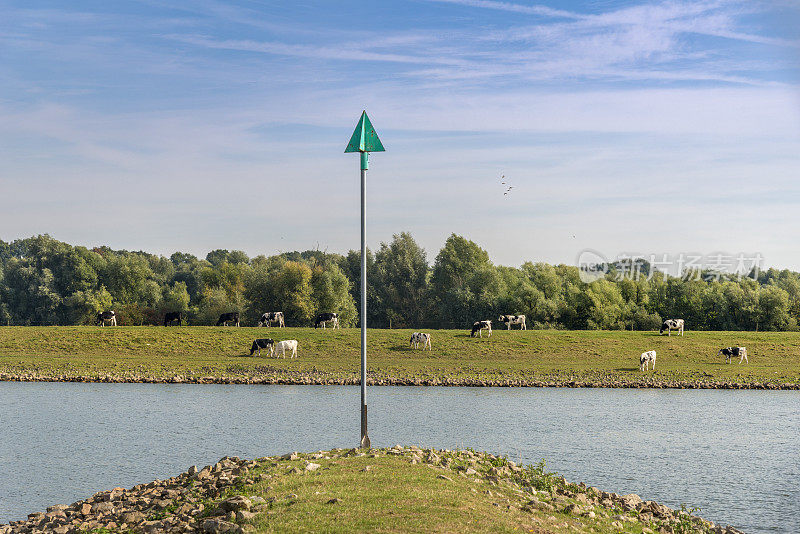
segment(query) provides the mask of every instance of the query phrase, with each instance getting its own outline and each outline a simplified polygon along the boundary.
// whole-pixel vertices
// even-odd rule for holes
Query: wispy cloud
[[[584,18],[584,15],[568,11],[556,9],[541,5],[528,5],[509,2],[505,2],[490,0],[427,0],[432,2],[454,4],[470,7],[484,8],[509,12],[549,17],[579,19]]]

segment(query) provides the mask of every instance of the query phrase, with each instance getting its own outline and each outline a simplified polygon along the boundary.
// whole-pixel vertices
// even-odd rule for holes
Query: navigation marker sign
[[[346,148],[345,153],[360,152],[361,174],[361,271],[360,290],[361,304],[360,311],[361,333],[361,440],[360,444],[361,448],[370,448],[370,442],[367,431],[366,378],[367,325],[366,321],[367,313],[366,295],[367,291],[366,254],[366,172],[368,168],[368,160],[369,152],[377,152],[385,150],[365,111],[363,111],[353,134]]]
[[[357,152],[361,152],[361,170],[368,170],[368,152],[381,152],[385,150],[372,125],[370,120],[365,111],[363,111],[352,136],[345,150],[345,153]]]

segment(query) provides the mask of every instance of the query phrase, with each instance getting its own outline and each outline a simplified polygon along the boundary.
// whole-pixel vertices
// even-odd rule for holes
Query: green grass
[[[504,458],[466,451],[402,451],[394,449],[372,449],[363,454],[356,451],[306,454],[294,461],[266,459],[248,474],[250,478],[265,477],[263,481],[235,485],[224,492],[216,501],[235,495],[260,496],[269,504],[260,508],[254,518],[242,523],[246,532],[420,532],[560,533],[564,532],[641,533],[646,526],[657,532],[661,523],[657,520],[637,520],[638,514],[632,512],[622,528],[612,524],[622,509],[604,507],[587,499],[580,500],[580,494],[593,496],[593,490],[565,482],[561,477],[533,466],[526,468],[514,467]],[[307,457],[321,467],[311,472],[304,470]],[[215,510],[214,502],[206,502],[207,517]],[[547,502],[546,510],[537,507],[534,502]]]
[[[540,381],[600,381],[639,382],[643,380],[742,383],[769,382],[800,384],[800,333],[710,332],[687,332],[684,337],[659,336],[657,332],[575,331],[536,330],[520,331],[495,330],[491,338],[470,338],[467,330],[428,330],[432,335],[433,351],[409,350],[410,330],[373,329],[369,334],[368,367],[371,379],[431,383],[438,381],[509,384]],[[307,328],[139,327],[0,327],[0,374],[34,374],[47,377],[115,377],[168,379],[177,375],[189,380],[205,376],[296,381],[306,376],[331,382],[357,380],[359,370],[359,329],[326,330]],[[298,339],[300,357],[292,359],[247,356],[253,338]],[[720,348],[739,345],[748,347],[750,365],[727,364],[716,354]],[[657,350],[657,371],[641,372],[638,367],[638,355],[646,350]]]

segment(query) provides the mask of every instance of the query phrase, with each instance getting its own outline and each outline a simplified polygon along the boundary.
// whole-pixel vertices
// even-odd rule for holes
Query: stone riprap
[[[572,388],[690,389],[743,389],[766,390],[800,390],[800,383],[768,381],[726,381],[697,379],[687,380],[658,379],[649,377],[640,379],[612,377],[594,379],[552,378],[547,377],[534,379],[470,378],[439,376],[413,377],[400,377],[370,372],[367,379],[368,386],[433,386],[456,387],[547,387]],[[66,375],[54,375],[34,373],[0,373],[0,381],[35,382],[131,383],[245,384],[280,385],[360,385],[359,377],[344,377],[335,373],[285,371],[277,373],[254,375],[233,374],[221,376],[174,375],[170,377],[130,374]]]

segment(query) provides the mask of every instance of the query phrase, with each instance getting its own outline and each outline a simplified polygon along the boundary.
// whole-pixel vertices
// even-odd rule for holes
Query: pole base
[[[366,404],[362,404],[361,421],[361,442],[360,447],[365,449],[371,448],[370,440],[367,433],[367,408]]]

